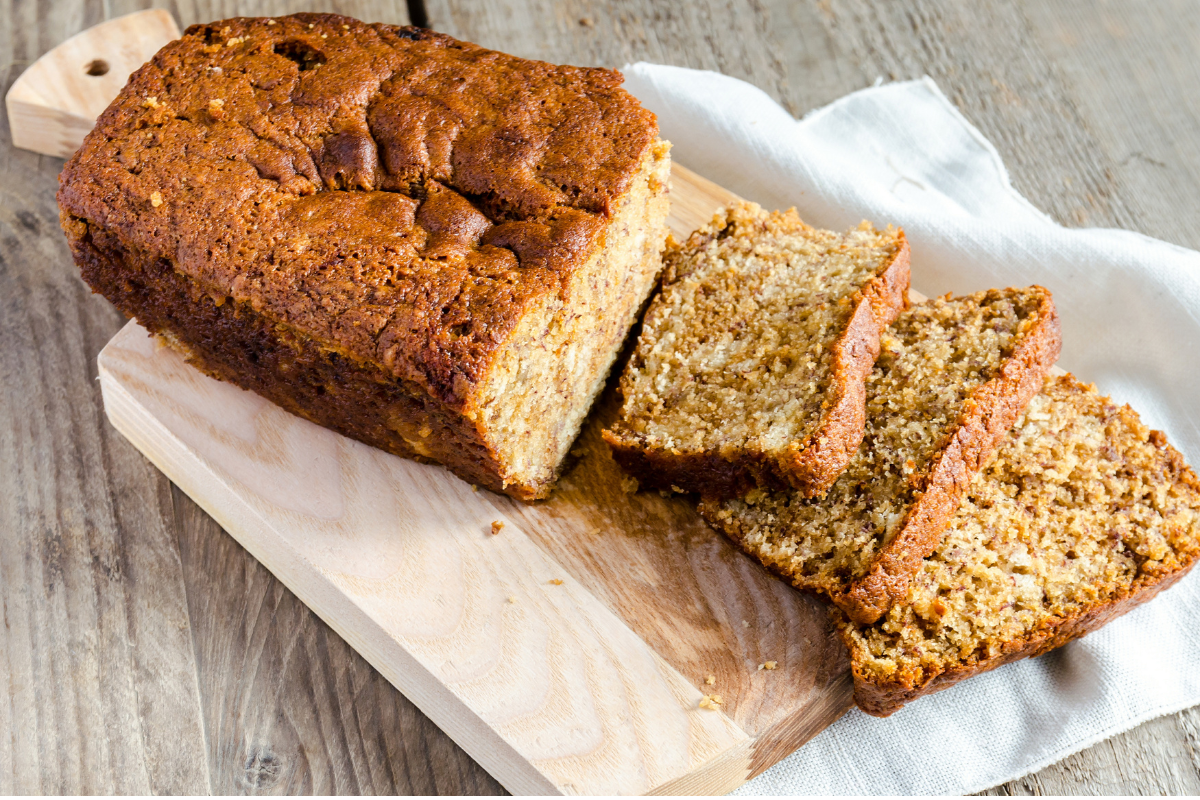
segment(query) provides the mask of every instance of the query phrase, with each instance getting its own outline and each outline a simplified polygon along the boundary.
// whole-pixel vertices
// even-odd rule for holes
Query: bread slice
[[[994,290],[956,299],[943,298],[916,305],[900,316],[883,340],[883,350],[867,383],[867,425],[863,446],[823,500],[807,499],[795,492],[752,492],[742,500],[701,502],[700,513],[752,555],[797,586],[832,599],[856,622],[872,623],[906,592],[924,557],[936,548],[964,489],[1041,386],[1060,349],[1059,327],[1050,292],[1037,286],[1021,289]]]
[[[1007,437],[986,469],[975,477],[937,550],[925,559],[904,600],[874,625],[857,625],[842,615],[838,628],[851,653],[857,705],[869,713],[885,717],[909,701],[1005,663],[1046,652],[1107,623],[1174,583],[1191,568],[1200,550],[1200,481],[1162,434],[1148,429],[1128,406],[1120,407],[1070,376],[1051,378]]]
[[[820,230],[805,225],[793,211],[769,213],[753,203],[739,203],[719,212],[708,226],[697,231],[682,245],[668,248],[662,289],[647,314],[636,349],[620,381],[624,400],[620,420],[604,434],[619,464],[646,486],[696,492],[715,497],[737,496],[757,485],[793,488],[809,496],[824,493],[846,466],[862,438],[864,422],[864,382],[878,354],[880,333],[905,306],[909,280],[909,250],[902,230],[875,231],[867,222],[846,234]]]

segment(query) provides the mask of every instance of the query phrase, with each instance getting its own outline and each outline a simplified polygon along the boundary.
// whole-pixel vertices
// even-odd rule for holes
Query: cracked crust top
[[[563,287],[566,275],[600,245],[608,219],[658,134],[654,117],[622,89],[616,71],[556,66],[509,56],[422,29],[365,23],[336,15],[300,14],[282,19],[241,18],[192,27],[136,72],[61,173],[59,200],[69,237],[87,237],[89,224],[106,228],[131,252],[169,262],[220,303],[229,297],[354,361],[378,364],[451,406],[465,408],[524,311]]]

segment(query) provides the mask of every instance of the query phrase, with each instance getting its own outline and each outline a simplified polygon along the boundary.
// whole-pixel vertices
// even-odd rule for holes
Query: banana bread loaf
[[[795,489],[808,496],[822,495],[845,468],[862,439],[864,427],[864,384],[878,354],[880,334],[906,305],[909,282],[909,250],[902,230],[875,231],[868,223],[844,234],[810,228],[793,211],[768,213],[757,205],[741,202],[722,211],[682,245],[668,247],[663,287],[646,315],[636,350],[621,378],[623,405],[619,421],[603,434],[619,464],[647,487],[693,491],[711,497],[735,497],[757,486]]]
[[[980,469],[1039,388],[1061,349],[1058,321],[1049,291],[1037,286],[1024,289],[993,290],[955,299],[941,298],[914,306],[902,314],[883,338],[881,353],[867,383],[867,429],[861,448],[823,500],[806,499],[795,492],[754,491],[741,500],[701,502],[701,514],[749,553],[799,587],[829,598],[857,622],[872,623],[904,596],[923,559],[936,548],[972,474]]]
[[[332,15],[303,14],[277,19],[235,19],[191,27],[134,74],[60,175],[61,221],[86,282],[153,333],[162,334],[200,369],[264,396],[300,416],[401,456],[442,463],[468,481],[529,500],[548,494],[562,461],[659,271],[666,232],[668,157],[653,116],[621,89],[619,72],[550,65],[516,58],[421,29],[372,24]]]
[[[1147,429],[1128,406],[1118,407],[1094,389],[1066,376],[1050,379],[997,451],[993,461],[975,477],[937,550],[925,559],[905,598],[873,625],[858,625],[840,613],[839,632],[850,650],[857,704],[869,713],[885,717],[909,701],[1005,663],[1046,652],[1099,627],[1170,586],[1192,567],[1200,550],[1200,481],[1161,433]]]

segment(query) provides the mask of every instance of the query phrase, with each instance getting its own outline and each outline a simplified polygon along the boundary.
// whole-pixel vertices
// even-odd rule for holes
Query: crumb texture
[[[768,471],[804,490],[812,482],[795,463],[821,439],[838,440],[840,463],[823,471],[817,491],[826,489],[861,440],[863,419],[862,385],[878,351],[879,333],[903,307],[908,284],[907,244],[900,230],[875,231],[868,223],[842,234],[806,226],[793,211],[771,213],[745,202],[720,212],[711,224],[667,252],[663,287],[647,314],[635,352],[622,377],[622,418],[606,435],[621,459],[622,451],[641,451],[659,463],[638,470],[635,458],[622,460],[644,484],[665,488],[672,485],[710,495],[726,493],[718,474],[723,466],[735,487],[755,481],[737,480],[737,472]],[[716,467],[706,470],[687,466],[705,458]]]
[[[269,397],[294,412],[401,455],[447,463],[473,482],[527,496],[543,494],[660,266],[668,159],[652,115],[621,89],[619,72],[549,65],[513,57],[422,29],[375,24],[323,13],[276,18],[241,18],[192,27],[136,72],[61,173],[59,197],[63,224],[86,281],[153,331],[171,333],[197,366]],[[544,391],[512,395],[521,408],[506,408],[496,384],[516,379],[540,379]],[[535,352],[513,356],[514,347],[531,347],[533,326],[541,329]],[[531,414],[554,423],[538,440]],[[182,303],[214,306],[187,312]]]
[[[1051,378],[1009,434],[988,467],[975,477],[939,548],[925,560],[905,599],[874,625],[857,625],[842,617],[839,629],[851,652],[860,704],[873,713],[888,714],[911,698],[1018,657],[1034,655],[1081,634],[1149,596],[1159,586],[1190,568],[1200,548],[1200,491],[1194,474],[1162,434],[1148,429],[1128,406],[1121,407],[1069,376]]]
[[[1047,291],[1034,287],[1021,290],[995,290],[955,299],[936,299],[910,308],[883,336],[881,353],[866,385],[867,420],[864,441],[849,466],[823,499],[807,499],[794,492],[753,492],[741,500],[701,503],[701,513],[751,554],[798,586],[837,601],[858,580],[865,576],[883,548],[913,522],[913,507],[930,493],[928,479],[936,460],[958,429],[976,389],[999,374],[1019,343],[1042,330]]]

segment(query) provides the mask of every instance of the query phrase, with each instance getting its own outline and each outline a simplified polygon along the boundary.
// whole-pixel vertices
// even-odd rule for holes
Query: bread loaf
[[[526,499],[545,496],[659,270],[666,232],[668,157],[653,116],[621,89],[619,72],[548,65],[509,56],[422,29],[370,24],[335,15],[301,14],[277,19],[244,18],[193,26],[134,74],[61,174],[59,196],[62,223],[86,282],[153,333],[162,335],[200,369],[272,400],[295,414],[401,456],[440,463],[470,482]]]

